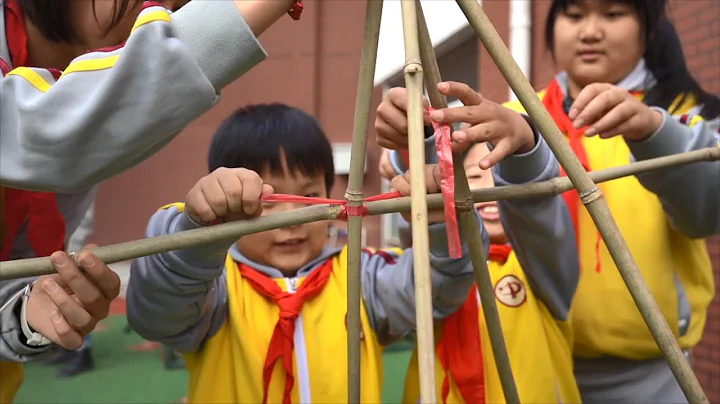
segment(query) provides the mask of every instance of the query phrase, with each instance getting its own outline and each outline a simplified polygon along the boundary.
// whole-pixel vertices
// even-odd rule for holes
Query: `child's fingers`
[[[406,196],[410,195],[410,186],[408,173],[404,175],[399,175],[394,177],[391,181],[390,187],[401,193],[401,195]]]
[[[454,132],[452,134],[452,141],[458,143],[482,143],[496,137],[499,130],[499,122],[494,120],[485,123],[479,124],[463,130]]]
[[[406,112],[408,109],[408,93],[406,88],[397,87],[389,90],[386,95],[386,99],[396,107],[402,111]],[[426,97],[423,97],[422,101],[424,109],[429,107],[429,102]]]
[[[227,215],[229,210],[228,202],[228,198],[219,181],[218,177],[222,177],[222,175],[212,175],[204,178],[205,180],[201,189],[204,199],[212,210],[214,217],[208,220],[204,218],[202,218],[208,221],[212,221],[219,217],[223,217]],[[229,170],[221,168],[221,169],[215,171],[224,170]]]
[[[581,128],[589,125],[593,125],[601,118],[616,106],[622,103],[625,99],[625,95],[619,91],[608,90],[601,93],[591,100],[583,110],[581,110],[578,116],[573,123],[576,128]]]
[[[206,200],[200,186],[196,185],[187,195],[186,200],[187,211],[194,220],[198,220],[207,223],[211,222],[216,219],[215,213]]]
[[[263,181],[257,173],[253,171],[244,169],[240,169],[237,173],[238,177],[242,183],[242,209],[245,214],[252,215],[261,205],[260,199],[263,189]]]
[[[57,308],[51,312],[51,322],[57,336],[57,341],[53,341],[68,350],[74,350],[79,348],[82,344],[84,340],[83,336],[71,327],[67,320],[63,316]]]
[[[633,108],[631,103],[625,102],[621,102],[603,116],[597,121],[593,123],[591,127],[585,132],[585,136],[592,136],[599,134],[607,133],[613,129],[631,120],[636,115],[636,111]]]
[[[456,97],[466,106],[480,105],[483,101],[483,97],[469,86],[467,84],[451,81],[438,83],[437,88],[442,94]]]
[[[474,125],[494,119],[493,109],[487,108],[483,105],[475,105],[473,106],[467,106],[451,108],[447,108],[439,110],[430,111],[430,117],[434,122],[443,123],[449,123],[462,122],[469,123]]]
[[[236,170],[230,171],[218,176],[217,180],[222,190],[227,206],[227,214],[234,213],[243,212],[243,201],[244,185]]]
[[[502,139],[494,146],[492,151],[489,154],[482,158],[478,165],[481,168],[485,170],[489,169],[492,167],[505,157],[509,155],[514,152],[512,146],[512,142],[508,139]]]
[[[610,89],[612,85],[605,83],[594,83],[583,88],[578,95],[572,105],[568,117],[572,120],[576,120],[578,116],[592,100],[600,94]]]
[[[119,276],[104,263],[93,254],[88,252],[80,253],[79,260],[82,267],[92,279],[99,290],[107,301],[111,301],[119,295],[121,282]],[[103,307],[101,311],[105,313],[103,317],[107,316],[106,312],[108,308],[106,302],[102,302]],[[76,289],[75,294],[79,294]],[[85,302],[88,300],[82,300]]]
[[[402,133],[392,126],[386,121],[377,118],[375,125],[376,135],[376,141],[380,146],[391,150],[395,150],[408,147],[408,137],[407,132]]]
[[[51,255],[52,261],[63,282],[67,284],[81,304],[83,309],[88,312],[91,316],[98,318],[102,318],[107,315],[108,305],[108,300],[101,290],[98,286],[99,282],[103,281],[106,283],[110,281],[110,276],[118,277],[103,265],[105,264],[98,264],[98,260],[91,253],[80,253],[79,260],[85,271],[81,271],[74,260],[70,259],[64,252],[56,252]],[[119,289],[119,278],[117,282],[113,282],[115,286]],[[51,293],[44,287],[49,294]]]
[[[53,278],[43,281],[42,286],[46,294],[62,315],[73,328],[82,331],[91,331],[94,326],[93,316],[65,291],[59,285]]]

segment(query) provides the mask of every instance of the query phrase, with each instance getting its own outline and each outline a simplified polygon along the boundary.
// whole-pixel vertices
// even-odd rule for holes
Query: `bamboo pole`
[[[323,204],[242,221],[225,223],[208,227],[99,247],[91,250],[106,265],[176,250],[201,246],[217,242],[227,241],[229,246],[242,236],[289,226],[318,221],[339,219],[343,206]],[[705,148],[699,150],[637,162],[589,173],[591,180],[600,183],[652,171],[707,161],[720,161],[720,148]],[[487,189],[472,190],[472,196],[475,203],[481,202],[542,197],[560,194],[574,188],[568,177],[558,177],[547,181],[518,185],[512,185]],[[0,281],[32,277],[55,273],[55,269],[48,257],[0,261]],[[411,211],[409,196],[387,200],[375,201],[365,204],[369,215],[376,215]],[[442,209],[443,203],[442,194],[427,195],[427,206],[431,209]]]
[[[480,227],[476,219],[475,209],[464,168],[463,153],[453,152],[453,164],[455,191],[455,204],[463,239],[468,245],[481,303],[487,326],[496,366],[499,376],[506,403],[520,403],[519,396],[514,379],[495,298],[494,286],[490,275],[480,233]],[[420,52],[422,64],[425,69],[425,81],[430,102],[432,107],[438,109],[448,108],[447,98],[438,91],[437,85],[441,80],[441,76],[420,1],[416,0],[420,46]]]
[[[583,203],[593,220],[628,289],[659,347],[665,356],[677,380],[690,403],[707,403],[708,400],[701,387],[670,328],[664,318],[629,250],[611,213],[603,194],[590,178],[565,140],[563,135],[546,110],[529,82],[515,62],[507,48],[476,0],[456,0],[477,35],[536,125],[577,190]]]
[[[405,62],[404,73],[406,86],[408,93],[408,141],[411,194],[412,229],[417,331],[417,344],[421,403],[431,403],[436,401],[434,329],[429,258],[429,246],[428,213],[426,196],[425,155],[423,121],[423,69],[420,58],[417,21],[417,12],[415,0],[402,0],[401,5],[405,52]]]
[[[363,188],[367,143],[367,134],[374,79],[383,2],[382,0],[367,0],[366,6],[364,47],[362,51],[357,89],[349,179],[345,196],[349,209],[360,209],[363,204]],[[361,262],[362,216],[348,215],[348,222],[347,328],[348,332],[348,403],[359,404],[361,400],[361,347],[360,343],[361,325]]]

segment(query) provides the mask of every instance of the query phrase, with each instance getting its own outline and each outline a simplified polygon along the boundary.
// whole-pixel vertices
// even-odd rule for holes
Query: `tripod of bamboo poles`
[[[647,287],[612,217],[602,194],[593,181],[603,181],[669,166],[720,159],[720,149],[712,148],[655,159],[589,174],[585,172],[476,0],[456,0],[471,25],[547,142],[568,176],[544,182],[470,192],[459,154],[453,154],[456,192],[456,207],[462,231],[468,244],[506,402],[519,403],[509,362],[481,242],[477,236],[480,228],[472,215],[473,202],[558,194],[575,187],[594,221],[634,300],[690,403],[707,403],[707,399]],[[412,214],[421,402],[432,402],[436,399],[432,308],[431,304],[427,207],[438,208],[444,203],[439,195],[428,196],[425,191],[424,148],[422,124],[422,88],[425,80],[433,108],[445,108],[448,102],[435,90],[440,78],[419,0],[402,0],[403,27],[406,53],[405,76],[409,96],[409,141],[411,184],[410,210],[406,198],[373,202],[365,206],[370,215],[411,210]],[[234,240],[244,235],[313,221],[338,219],[343,209],[340,204],[315,206],[236,223],[227,223],[210,227],[93,249],[98,258],[109,264],[139,257],[226,240]],[[363,206],[362,180],[366,148],[366,136],[383,0],[368,0],[367,4],[365,44],[363,49],[356,107],[350,178],[346,195],[348,210]],[[363,217],[350,214],[348,218],[349,233],[348,282],[348,403],[360,403],[360,235]],[[0,268],[0,280],[37,276],[55,272],[48,257],[3,262]],[[423,64],[430,69],[424,77]]]

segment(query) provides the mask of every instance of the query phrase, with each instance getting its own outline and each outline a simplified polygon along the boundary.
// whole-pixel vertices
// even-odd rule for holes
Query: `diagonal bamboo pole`
[[[425,159],[423,120],[423,69],[420,58],[417,21],[417,12],[415,0],[402,0],[401,4],[405,51],[405,66],[404,71],[406,87],[408,92],[408,139],[411,197],[413,254],[416,306],[418,359],[421,403],[431,403],[436,401],[434,332],[429,257],[428,213],[426,196]]]
[[[468,245],[481,303],[487,326],[496,366],[500,379],[506,403],[520,403],[519,396],[514,379],[495,298],[494,288],[485,255],[479,226],[476,219],[475,210],[464,167],[463,154],[456,151],[453,155],[453,166],[455,182],[455,205],[463,238]],[[428,30],[420,0],[416,0],[420,46],[422,64],[425,69],[425,81],[430,102],[433,108],[440,109],[448,107],[447,98],[437,90],[437,85],[441,80],[441,76]]]
[[[106,265],[142,257],[182,249],[196,247],[218,242],[227,241],[229,246],[239,238],[246,235],[309,222],[338,219],[343,209],[341,205],[323,204],[237,222],[231,222],[208,227],[99,247],[90,250]],[[706,148],[699,150],[651,159],[589,173],[591,179],[598,183],[661,169],[707,161],[720,161],[720,148]],[[541,197],[560,194],[574,188],[568,177],[558,177],[544,182],[508,186],[497,188],[472,190],[473,202],[480,202]],[[0,262],[0,281],[32,277],[55,273],[55,269],[48,257],[41,257]],[[374,201],[366,204],[369,215],[375,215],[410,211],[410,197],[401,197],[388,200]],[[434,194],[427,197],[427,206],[432,209],[443,209],[442,195]]]
[[[708,400],[692,370],[670,328],[665,320],[624,240],[601,191],[592,181],[569,146],[564,139],[563,135],[546,110],[529,82],[515,62],[507,48],[476,0],[456,0],[472,27],[530,116],[537,125],[542,135],[575,186],[604,241],[639,310],[670,366],[677,380],[690,403],[707,403]]]
[[[373,88],[383,2],[382,0],[367,0],[366,6],[364,47],[361,56],[356,99],[349,179],[345,196],[349,209],[359,209],[363,204],[363,188],[367,142],[367,136],[369,117]],[[361,260],[362,216],[348,215],[348,273],[347,280],[348,380],[348,403],[357,404],[361,403],[361,348],[360,344],[361,326]]]

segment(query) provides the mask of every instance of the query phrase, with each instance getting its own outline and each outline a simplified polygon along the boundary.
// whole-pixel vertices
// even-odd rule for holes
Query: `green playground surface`
[[[16,399],[15,403],[40,404],[54,403],[91,404],[110,403],[114,404],[145,403],[162,404],[178,403],[187,393],[187,374],[185,370],[165,370],[162,358],[162,349],[148,350],[137,349],[144,341],[134,333],[125,333],[127,322],[123,315],[113,315],[101,323],[93,336],[93,351],[96,370],[67,379],[55,378],[55,372],[58,367],[39,364],[28,364],[25,369],[25,381]],[[400,403],[406,370],[411,354],[411,343],[403,341],[389,346],[384,355],[384,368],[385,390],[383,394],[383,403]]]

